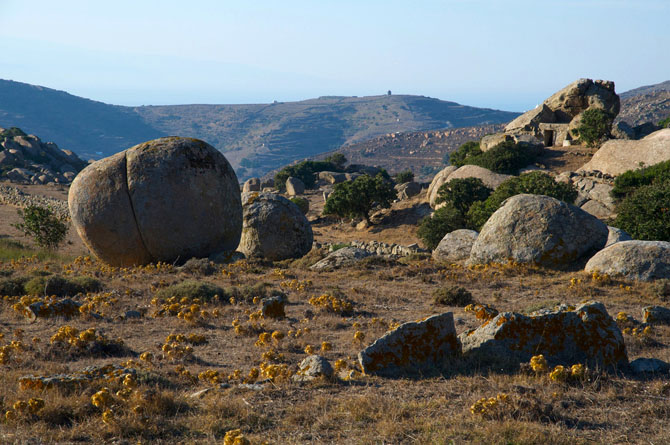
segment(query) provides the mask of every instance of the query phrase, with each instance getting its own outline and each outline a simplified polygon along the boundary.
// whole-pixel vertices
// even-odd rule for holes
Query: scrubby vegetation
[[[511,141],[506,141],[495,146],[485,152],[480,149],[479,143],[475,142],[468,142],[464,144],[457,150],[450,155],[450,164],[459,167],[466,165],[476,165],[490,170],[497,173],[508,174],[518,174],[519,169],[526,167],[531,164],[539,153],[535,147],[524,144],[517,144]]]
[[[670,116],[668,116],[668,117],[659,121],[658,124],[661,128],[670,128]]]
[[[22,210],[19,208],[18,213],[22,221],[18,223],[14,226],[26,235],[34,239],[35,243],[40,247],[54,249],[65,240],[69,228],[65,221],[55,215],[52,210],[48,208],[31,205]]]
[[[380,173],[373,177],[366,175],[362,175],[354,180],[341,183],[336,185],[334,191],[329,196],[325,204],[323,212],[326,215],[335,215],[344,218],[363,218],[369,222],[370,211],[374,208],[389,208],[396,194],[392,184]]]
[[[573,131],[580,141],[591,147],[596,146],[603,142],[609,137],[614,117],[605,111],[597,108],[586,109],[582,115],[580,125]]]
[[[315,173],[323,171],[329,171],[340,172],[344,170],[344,166],[347,162],[345,157],[339,152],[328,157],[323,161],[303,161],[296,164],[285,167],[275,174],[274,181],[275,186],[281,191],[285,190],[285,186],[286,180],[290,177],[294,177],[299,179],[304,183],[306,188],[313,188],[316,183]]]
[[[401,184],[413,181],[414,179],[414,173],[410,170],[406,170],[398,173],[393,177],[394,181],[398,184]]]
[[[300,197],[293,197],[288,199],[295,204],[300,210],[303,214],[307,214],[309,210],[309,202],[306,198]]]
[[[615,178],[612,194],[615,198],[621,199],[631,194],[639,188],[654,183],[664,182],[670,180],[670,161],[665,161],[654,165],[625,172]]]

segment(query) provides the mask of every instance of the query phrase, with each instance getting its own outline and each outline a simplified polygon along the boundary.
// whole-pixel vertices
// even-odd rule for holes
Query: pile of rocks
[[[49,207],[56,215],[62,219],[69,219],[69,212],[67,202],[53,198],[37,195],[28,194],[17,188],[12,186],[0,185],[0,204],[7,205],[12,205],[21,208],[25,208],[29,206]]]
[[[407,256],[418,253],[429,253],[428,250],[420,248],[417,243],[406,246],[393,243],[390,244],[376,241],[357,241],[355,240],[350,243],[352,247],[360,248],[374,254],[379,255]]]
[[[12,182],[30,184],[65,183],[70,183],[79,171],[88,164],[71,151],[61,149],[53,142],[44,143],[37,136],[27,135],[18,128],[11,128],[7,130],[0,128],[0,179],[8,179]]]

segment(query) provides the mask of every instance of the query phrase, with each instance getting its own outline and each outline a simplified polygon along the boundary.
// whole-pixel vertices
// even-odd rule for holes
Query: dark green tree
[[[394,176],[394,181],[398,184],[402,184],[408,182],[410,182],[414,180],[414,173],[410,170],[406,170],[398,173]]]
[[[369,212],[376,207],[389,208],[392,202],[396,197],[396,193],[391,183],[380,173],[373,177],[367,175],[363,175],[352,181],[349,181],[336,185],[334,191],[329,196],[325,204],[323,212],[326,215],[336,215],[343,218],[350,218],[361,217],[370,223]]]
[[[65,222],[59,218],[48,208],[31,205],[27,207],[23,210],[19,209],[18,214],[22,221],[12,225],[27,236],[31,237],[39,247],[54,249],[63,242],[67,234],[69,227]]]
[[[582,118],[580,124],[573,132],[576,133],[580,140],[586,144],[589,147],[597,146],[609,137],[614,117],[607,112],[601,109],[588,109],[582,114]]]
[[[628,232],[634,239],[670,241],[670,180],[665,180],[642,186],[624,198],[617,207],[617,215],[614,225]]]
[[[493,191],[492,189],[488,187],[478,178],[463,178],[461,179],[454,179],[444,184],[439,188],[437,193],[436,204],[445,202],[452,205],[455,208],[465,217],[469,209],[474,202],[486,200]]]
[[[428,216],[422,219],[418,228],[417,235],[423,242],[426,247],[430,249],[435,249],[444,236],[453,231],[467,227],[467,222],[459,210],[449,203],[434,212],[432,216]]]

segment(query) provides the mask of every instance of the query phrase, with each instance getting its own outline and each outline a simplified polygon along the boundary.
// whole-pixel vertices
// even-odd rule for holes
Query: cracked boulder
[[[486,363],[512,367],[528,362],[533,355],[543,354],[550,365],[571,365],[579,363],[594,367],[605,368],[627,364],[627,355],[622,334],[614,319],[609,316],[604,305],[598,302],[590,302],[573,308],[563,306],[554,311],[541,311],[527,316],[519,313],[507,312],[501,313],[487,321],[476,329],[464,332],[459,336],[465,357],[474,358]]]
[[[358,356],[359,362],[364,373],[370,375],[378,375],[390,377],[397,377],[407,374],[415,374],[440,365],[447,359],[460,354],[460,345],[454,329],[453,313],[449,312],[429,317],[423,321],[405,323],[389,332],[361,351]]]
[[[197,257],[206,257],[217,252],[234,250],[239,243],[242,227],[242,207],[236,174],[224,156],[213,147],[197,139],[174,137],[166,137],[143,143],[89,165],[76,177],[69,191],[68,204],[73,223],[79,235],[90,251],[103,261],[114,266],[131,266],[160,261],[171,262]]]

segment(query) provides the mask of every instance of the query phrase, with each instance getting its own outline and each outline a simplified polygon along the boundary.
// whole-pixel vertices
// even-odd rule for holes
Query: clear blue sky
[[[108,103],[128,105],[194,103],[250,103],[297,100],[324,95],[373,95],[387,92],[426,95],[465,104],[518,111],[530,109],[554,91],[582,76],[615,80],[618,92],[670,79],[670,1],[666,0],[383,0],[313,0],[309,1],[235,0],[160,0],[106,1],[0,0],[0,78],[47,86]]]

